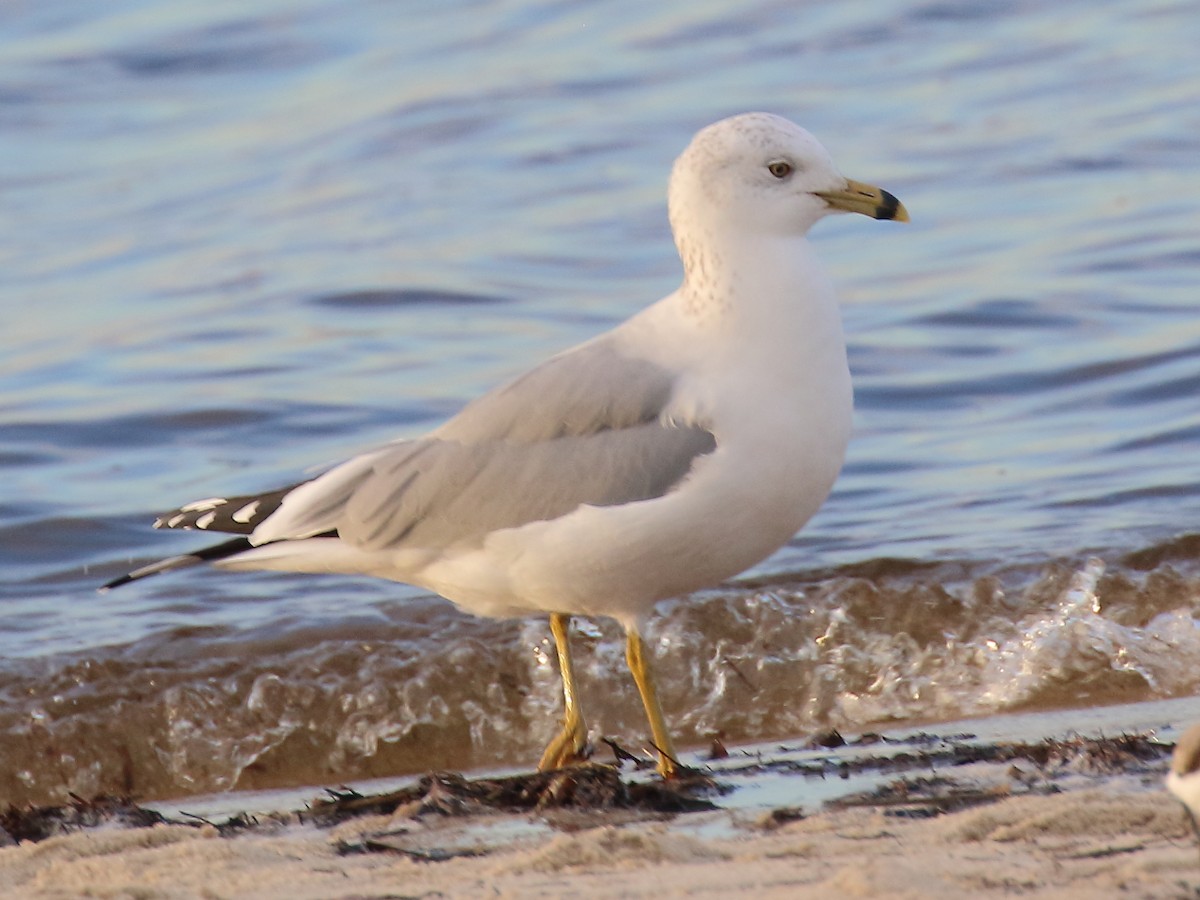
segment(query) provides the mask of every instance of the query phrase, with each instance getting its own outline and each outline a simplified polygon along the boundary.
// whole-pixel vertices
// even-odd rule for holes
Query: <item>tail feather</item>
[[[278,510],[287,495],[307,482],[300,483],[264,493],[226,498],[214,497],[191,502],[177,509],[158,517],[154,524],[156,528],[199,530],[237,534],[242,536],[189,553],[164,559],[137,569],[105,584],[99,590],[104,592],[150,576],[232,557],[255,548],[248,537],[257,527]],[[337,532],[332,530],[312,537],[335,537]]]
[[[104,592],[140,579],[161,573],[188,567],[225,558],[250,550],[253,546],[247,538],[239,537],[186,554],[168,558],[140,568],[110,581],[98,590]]]

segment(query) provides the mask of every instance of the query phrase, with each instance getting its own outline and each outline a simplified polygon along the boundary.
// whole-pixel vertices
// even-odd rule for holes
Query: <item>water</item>
[[[154,579],[99,598],[94,586],[134,565],[196,546],[192,536],[151,532],[153,514],[198,497],[274,487],[367,446],[433,426],[489,385],[616,322],[676,286],[679,271],[665,222],[664,187],[670,163],[696,128],[732,112],[766,108],[799,121],[823,139],[846,174],[886,186],[904,200],[915,221],[905,228],[848,217],[822,223],[814,237],[841,288],[857,396],[857,432],[834,496],[807,529],[744,582],[665,609],[651,636],[664,659],[667,710],[685,744],[720,730],[733,740],[758,740],[820,728],[1154,699],[1196,692],[1200,653],[1197,519],[1200,356],[1194,199],[1200,192],[1200,3],[953,3],[674,4],[288,2],[62,2],[0,13],[0,294],[5,352],[0,357],[0,697],[0,799],[37,801],[109,788],[153,796],[531,761],[552,730],[558,691],[543,622],[478,622],[411,588],[350,578],[195,573]],[[593,731],[636,740],[643,727],[613,627],[601,622],[578,637]]]

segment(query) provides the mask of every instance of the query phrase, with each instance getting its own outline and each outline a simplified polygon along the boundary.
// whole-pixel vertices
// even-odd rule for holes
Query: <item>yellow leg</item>
[[[652,732],[654,743],[659,753],[658,772],[664,778],[671,778],[676,774],[677,764],[677,756],[662,713],[652,672],[646,656],[645,645],[635,627],[628,625],[626,656],[628,665],[639,690]]]
[[[547,771],[582,761],[587,738],[587,730],[578,700],[575,675],[568,638],[569,615],[555,613],[550,616],[551,630],[555,641],[563,685],[564,705],[564,718],[561,730],[544,752],[538,766],[539,771]]]

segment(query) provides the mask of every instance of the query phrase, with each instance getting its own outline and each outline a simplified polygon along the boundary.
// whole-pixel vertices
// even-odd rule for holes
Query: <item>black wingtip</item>
[[[97,589],[98,593],[105,593],[113,589],[124,585],[136,580],[131,574],[127,574],[121,576],[106,583]]]
[[[100,587],[98,591],[102,593],[138,580],[165,572],[218,560],[252,549],[253,546],[247,538],[239,537],[186,554],[167,558],[140,568],[112,580]]]

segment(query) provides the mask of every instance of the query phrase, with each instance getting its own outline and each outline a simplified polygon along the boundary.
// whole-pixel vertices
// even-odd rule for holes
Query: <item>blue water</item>
[[[410,588],[355,579],[197,573],[159,578],[99,598],[93,588],[133,565],[195,547],[193,537],[151,531],[154,514],[199,497],[269,489],[372,444],[432,427],[488,386],[616,322],[674,288],[680,275],[664,213],[668,166],[698,127],[730,113],[763,108],[799,121],[826,143],[846,174],[885,186],[904,200],[914,221],[905,228],[849,216],[820,224],[814,238],[841,288],[857,398],[857,432],[834,496],[798,539],[754,572],[761,577],[896,558],[980,574],[1121,558],[1196,531],[1200,502],[1200,315],[1196,199],[1200,194],[1200,2],[744,3],[540,3],[222,2],[58,0],[0,10],[0,335],[0,659],[9,711],[0,739],[25,742],[34,723],[57,741],[104,742],[94,724],[114,706],[141,709],[151,734],[181,729],[180,700],[127,678],[169,661],[181,692],[215,679],[204,661],[303,653],[315,684],[330,671],[324,639],[411,646],[411,660],[441,658],[447,632],[486,642],[502,634],[529,690],[550,704],[555,689],[524,625],[477,623]],[[169,782],[180,790],[224,785],[178,764]],[[48,777],[34,766],[18,779],[35,797]],[[1190,580],[1176,604],[1188,616],[1199,594]],[[241,702],[252,690],[239,682],[225,692]]]

